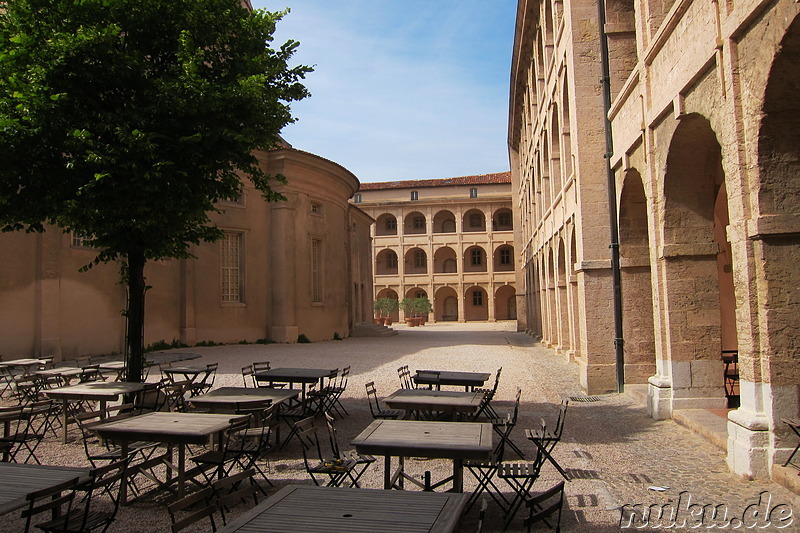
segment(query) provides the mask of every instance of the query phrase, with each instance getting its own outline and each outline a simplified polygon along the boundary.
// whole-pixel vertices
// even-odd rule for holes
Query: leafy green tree
[[[0,4],[0,185],[0,226],[5,230],[44,231],[46,224],[80,234],[99,251],[93,263],[123,260],[128,288],[128,381],[141,380],[145,282],[144,268],[147,261],[191,257],[190,246],[222,237],[209,218],[219,200],[236,198],[242,190],[242,179],[250,179],[268,201],[281,199],[270,187],[272,177],[260,168],[253,151],[275,147],[280,130],[293,120],[288,103],[308,96],[302,81],[310,67],[288,65],[298,43],[292,40],[274,49],[271,45],[276,24],[286,12],[249,11],[237,0],[13,0]]]

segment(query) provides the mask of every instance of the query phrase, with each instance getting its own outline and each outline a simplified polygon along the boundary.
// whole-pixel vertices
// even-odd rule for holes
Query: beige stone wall
[[[613,152],[610,159],[615,175],[621,257],[626,382],[648,381],[651,416],[666,418],[676,409],[725,407],[720,350],[739,350],[741,406],[729,413],[728,463],[734,471],[749,477],[769,476],[772,464],[783,462],[795,443],[779,419],[800,417],[800,374],[797,314],[800,309],[800,275],[795,263],[800,254],[800,143],[800,62],[800,6],[795,2],[610,1],[605,4],[611,69]],[[548,49],[548,14],[561,2],[520,3],[515,47],[509,144],[515,167],[515,197],[523,220],[518,237],[533,268],[526,278],[527,329],[561,350],[559,317],[557,241],[552,242],[564,220],[553,214],[558,200],[540,205],[541,193],[546,197],[552,165],[543,164],[550,114],[553,104],[566,93],[556,91],[555,71],[574,75],[576,87],[596,84],[597,73],[547,67],[547,50],[559,51],[559,38]],[[585,183],[595,172],[578,174],[577,207],[566,215],[575,219],[578,263],[592,268],[577,268],[579,308],[577,329],[586,358],[578,357],[588,391],[610,361],[604,352],[592,350],[592,339],[607,326],[602,308],[583,299],[594,291],[606,291],[600,246],[607,209],[600,183]],[[556,30],[575,66],[595,54],[590,46],[599,37],[589,4],[573,3],[562,30]],[[597,131],[603,126],[591,113],[601,106],[575,93],[569,93],[577,116],[570,130]],[[602,146],[590,136],[574,145],[577,160],[602,160]]]
[[[288,184],[279,188],[288,201],[267,204],[248,181],[241,204],[229,202],[220,205],[223,211],[212,218],[223,231],[242,234],[241,266],[243,302],[222,303],[221,242],[204,244],[191,250],[197,259],[148,263],[145,272],[147,282],[145,343],[179,340],[190,345],[202,341],[224,342],[253,341],[264,338],[282,342],[296,342],[299,333],[314,341],[349,335],[353,325],[371,317],[372,281],[369,257],[365,260],[358,255],[369,248],[371,218],[347,203],[359,185],[354,175],[331,161],[289,147],[259,155],[266,170],[287,176]],[[99,265],[84,273],[78,270],[94,258],[94,250],[72,246],[72,237],[52,228],[39,235],[13,233],[0,235],[1,255],[13,259],[0,263],[0,354],[9,357],[51,353],[61,358],[123,351],[125,290],[117,284],[119,264]],[[314,273],[311,256],[312,239],[320,243],[319,274]],[[319,301],[312,301],[311,283],[316,274],[320,284]]]
[[[400,300],[423,293],[430,299],[435,308],[429,319],[435,321],[474,321],[517,320],[515,265],[520,261],[514,248],[513,229],[509,183],[482,183],[466,185],[428,186],[361,190],[359,206],[376,221],[373,227],[374,298],[396,295]],[[508,214],[509,225],[498,225],[500,214]],[[510,254],[511,264],[502,264],[502,253]],[[391,253],[397,257],[397,267],[391,267]],[[479,264],[473,264],[473,252],[479,255]],[[477,198],[470,198],[470,191],[477,188]],[[395,320],[404,318],[402,311],[395,316]],[[417,200],[411,200],[412,191],[416,192]]]

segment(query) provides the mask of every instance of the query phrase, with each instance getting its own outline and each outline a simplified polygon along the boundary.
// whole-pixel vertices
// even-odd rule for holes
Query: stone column
[[[196,259],[180,259],[180,277],[181,281],[180,292],[180,330],[181,340],[184,344],[193,345],[197,343],[196,334],[195,305],[195,277]]]
[[[271,340],[284,343],[293,343],[297,341],[298,333],[298,327],[296,317],[296,261],[295,254],[297,249],[306,246],[306,242],[298,242],[295,227],[296,210],[292,198],[274,205],[271,210],[271,247],[278,252],[272,255],[271,285],[273,289],[272,296],[272,309]]]
[[[61,360],[60,317],[61,313],[60,302],[60,255],[61,241],[66,238],[59,229],[51,229],[51,231],[41,233],[36,235],[37,249],[37,265],[35,295],[36,293],[36,326],[33,355],[54,356],[56,360]]]

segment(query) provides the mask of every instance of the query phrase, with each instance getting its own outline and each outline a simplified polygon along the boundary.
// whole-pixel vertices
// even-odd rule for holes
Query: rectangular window
[[[355,194],[354,197],[354,203],[360,203],[362,202],[362,198],[361,194]]]
[[[71,234],[71,246],[75,248],[91,248],[86,242],[88,239],[86,235],[81,233],[75,232],[73,231]]]
[[[507,249],[503,249],[501,250],[500,251],[500,264],[503,265],[511,265],[511,250]]]
[[[386,229],[389,230],[396,230],[397,226],[397,221],[394,217],[386,219]]]
[[[506,213],[502,213],[498,215],[498,224],[501,226],[510,226],[511,224],[511,219],[510,214]]]
[[[476,290],[472,292],[473,306],[481,306],[483,305],[482,298],[482,293],[480,290]]]
[[[323,301],[322,296],[322,241],[319,239],[312,239],[311,244],[311,290],[312,302],[316,302],[318,303]]]
[[[470,188],[470,198],[477,198],[478,196],[478,192],[477,188]]]
[[[425,225],[425,218],[420,216],[418,216],[413,218],[413,228],[416,229],[424,229]]]
[[[221,242],[221,297],[222,303],[244,303],[244,295],[243,284],[244,278],[242,254],[243,248],[243,233],[238,233],[226,232]]]
[[[426,266],[425,261],[425,254],[422,250],[417,250],[414,255],[414,261],[415,267],[424,267]]]
[[[471,255],[472,265],[476,265],[477,266],[482,264],[482,257],[481,250],[477,249],[475,249],[471,251]]]
[[[315,215],[321,216],[323,213],[323,207],[321,203],[317,202],[311,202],[310,207],[310,212]]]
[[[411,194],[411,201],[417,201],[418,199],[418,192],[416,191],[412,191]]]
[[[398,264],[398,258],[396,254],[397,253],[391,252],[387,254],[387,267],[392,269],[397,268]]]

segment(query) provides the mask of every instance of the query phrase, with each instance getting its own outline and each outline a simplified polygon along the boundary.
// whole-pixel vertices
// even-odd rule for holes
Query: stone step
[[[389,327],[382,325],[361,323],[363,324],[356,324],[351,333],[351,337],[386,337],[398,335],[398,332]]]

